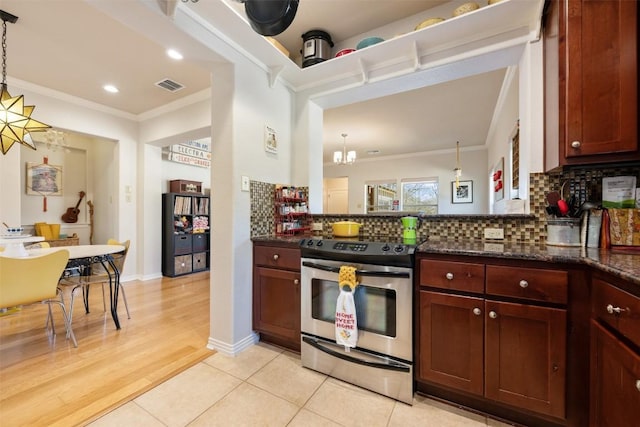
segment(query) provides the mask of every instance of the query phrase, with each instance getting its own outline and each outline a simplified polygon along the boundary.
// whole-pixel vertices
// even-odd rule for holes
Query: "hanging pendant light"
[[[6,154],[16,141],[36,151],[35,144],[31,138],[30,132],[43,131],[51,127],[50,126],[38,121],[31,119],[31,115],[36,106],[24,106],[24,99],[22,95],[13,97],[8,92],[6,80],[6,27],[7,21],[14,24],[19,18],[0,9],[0,17],[3,21],[2,48],[2,79],[0,91],[0,148],[3,154]]]
[[[459,145],[459,141],[457,141],[456,146],[456,168],[454,168],[455,180],[456,190],[459,186],[459,180],[461,176],[462,172],[460,165]]]
[[[339,164],[353,164],[356,159],[356,151],[352,150],[347,152],[346,149],[346,137],[349,136],[345,133],[340,134],[343,138],[343,151],[335,151],[333,158],[334,163]]]

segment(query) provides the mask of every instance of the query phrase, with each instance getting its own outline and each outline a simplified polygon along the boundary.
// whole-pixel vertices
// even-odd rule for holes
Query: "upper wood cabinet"
[[[559,166],[590,164],[640,160],[637,119],[638,107],[638,59],[637,2],[624,0],[595,1],[591,0],[549,0],[544,19],[545,142],[545,170],[552,170]]]

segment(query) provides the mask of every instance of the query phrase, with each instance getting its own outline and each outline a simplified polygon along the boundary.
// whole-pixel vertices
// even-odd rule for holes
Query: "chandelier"
[[[340,134],[343,138],[343,147],[342,151],[335,151],[333,158],[334,163],[339,164],[353,164],[356,159],[356,151],[352,150],[347,152],[346,149],[346,137],[349,136],[345,133]]]
[[[30,132],[42,131],[50,127],[50,126],[30,118],[35,106],[25,106],[23,95],[12,97],[7,90],[6,75],[6,27],[7,21],[14,24],[19,18],[0,9],[0,17],[3,21],[2,48],[2,79],[0,93],[0,148],[3,154],[6,154],[11,147],[17,142],[35,150],[35,145],[31,137]]]
[[[456,168],[454,168],[455,180],[456,190],[459,186],[459,180],[461,176],[462,172],[460,165],[459,145],[459,141],[457,141],[456,146]]]

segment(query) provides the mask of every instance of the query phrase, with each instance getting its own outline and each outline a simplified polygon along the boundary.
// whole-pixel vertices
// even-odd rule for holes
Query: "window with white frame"
[[[418,212],[430,215],[438,213],[438,177],[430,178],[401,179],[401,210],[405,211]]]

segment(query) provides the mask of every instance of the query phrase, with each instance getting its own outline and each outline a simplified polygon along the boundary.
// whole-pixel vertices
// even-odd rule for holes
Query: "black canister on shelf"
[[[331,49],[334,45],[329,34],[322,30],[315,29],[307,32],[302,35],[303,43],[303,47],[300,52],[302,55],[302,68],[319,63],[331,58]]]

